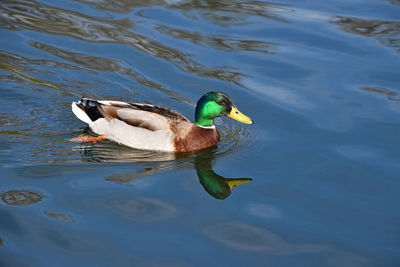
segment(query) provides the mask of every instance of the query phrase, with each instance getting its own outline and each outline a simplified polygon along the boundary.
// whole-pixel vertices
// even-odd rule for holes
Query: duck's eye
[[[224,105],[224,101],[223,100],[219,100],[218,99],[217,104],[222,105]]]

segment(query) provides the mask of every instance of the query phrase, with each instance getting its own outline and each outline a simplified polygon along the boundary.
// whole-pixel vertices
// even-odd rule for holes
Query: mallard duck
[[[79,138],[73,140],[75,141],[97,141],[105,138],[130,147],[138,149],[177,152],[194,152],[215,145],[219,140],[220,136],[214,124],[214,118],[221,116],[228,116],[240,122],[248,124],[253,124],[252,120],[237,109],[233,104],[232,100],[225,94],[221,92],[208,92],[198,100],[195,111],[195,120],[194,124],[181,114],[168,108],[146,104],[130,103],[115,101],[93,100],[95,99],[82,98],[81,101],[72,103],[72,111],[79,119],[88,124],[92,131],[101,136],[93,138]]]

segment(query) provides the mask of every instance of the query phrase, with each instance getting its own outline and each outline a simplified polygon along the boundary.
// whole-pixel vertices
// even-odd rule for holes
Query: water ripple
[[[331,22],[341,27],[345,31],[353,34],[360,35],[368,37],[372,37],[376,39],[384,45],[395,49],[400,54],[400,22],[394,21],[387,21],[372,19],[368,19],[352,17],[340,16],[336,16]]]
[[[196,62],[191,55],[184,53],[179,50],[163,44],[143,35],[130,31],[136,23],[130,19],[113,20],[90,16],[77,12],[54,7],[33,1],[29,2],[21,1],[5,1],[0,4],[0,27],[5,29],[22,30],[31,30],[49,34],[66,36],[89,42],[122,44],[127,45],[141,52],[167,61],[177,66],[183,70],[204,77],[209,77],[232,82],[239,84],[243,76],[240,72],[228,70],[226,66],[209,67]]]
[[[263,53],[272,53],[275,49],[275,44],[257,40],[242,40],[237,37],[227,35],[219,34],[206,34],[199,32],[188,31],[188,30],[171,27],[164,25],[159,25],[155,28],[160,32],[170,36],[174,38],[184,40],[188,40],[194,43],[213,48],[226,51],[247,51]]]
[[[188,19],[199,20],[203,19],[222,26],[231,26],[237,24],[248,23],[249,18],[254,16],[286,22],[286,20],[278,15],[280,13],[286,13],[292,11],[285,5],[268,2],[256,1],[246,1],[246,2],[237,0],[231,1],[198,1],[176,0],[170,0],[164,1],[160,0],[140,1],[122,1],[104,0],[100,1],[82,0],[78,1],[84,3],[94,6],[99,9],[125,14],[130,12],[135,9],[153,6],[162,6],[178,10],[187,16]]]

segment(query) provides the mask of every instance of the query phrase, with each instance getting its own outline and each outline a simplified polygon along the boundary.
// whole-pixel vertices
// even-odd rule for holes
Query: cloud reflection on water
[[[295,245],[286,241],[271,231],[264,228],[256,227],[238,222],[228,222],[226,223],[222,223],[210,226],[204,229],[204,233],[210,238],[229,246],[231,246],[241,250],[255,251],[264,252],[276,255],[289,255],[299,253],[311,253],[323,251],[327,249],[327,247],[323,245],[301,244]]]
[[[107,199],[104,204],[105,204],[107,208],[111,209],[114,214],[120,215],[131,220],[142,222],[156,222],[161,220],[165,220],[173,216],[177,212],[177,208],[171,204],[156,199],[145,197],[133,197],[129,199],[124,199],[119,197],[115,199]]]
[[[209,238],[222,244],[243,252],[262,253],[286,257],[298,254],[313,254],[315,255],[324,254],[326,258],[323,265],[326,266],[335,266],[340,267],[347,266],[351,267],[358,266],[364,266],[368,263],[367,259],[354,253],[352,253],[323,244],[307,244],[303,243],[297,244],[288,241],[265,227],[258,227],[236,221],[229,221],[227,222],[219,223],[205,227],[202,232]]]

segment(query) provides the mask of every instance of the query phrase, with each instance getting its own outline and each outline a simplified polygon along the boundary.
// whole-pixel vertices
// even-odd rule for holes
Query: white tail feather
[[[72,102],[72,105],[71,105],[73,113],[77,116],[76,117],[80,119],[80,120],[89,124],[93,123],[93,122],[89,117],[82,109],[77,106],[77,102]]]

